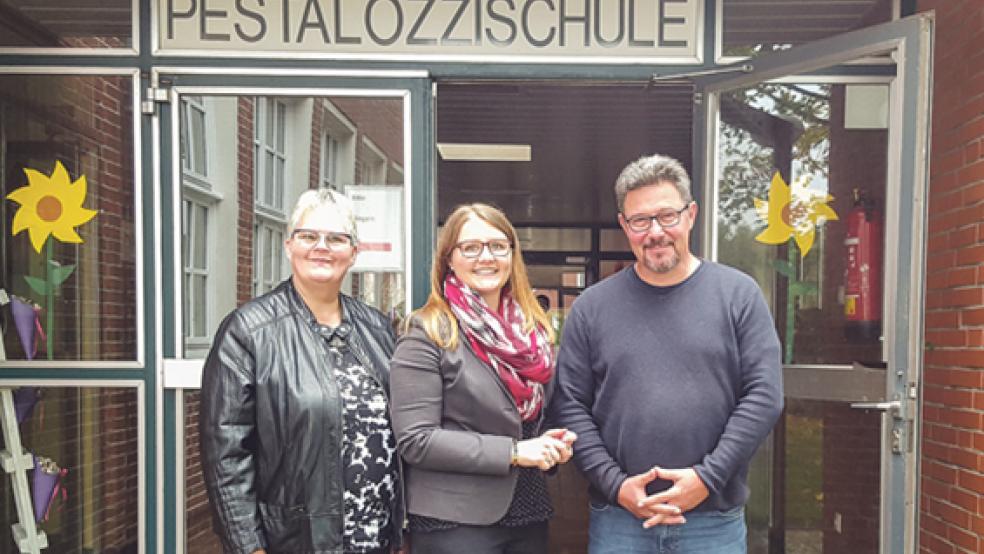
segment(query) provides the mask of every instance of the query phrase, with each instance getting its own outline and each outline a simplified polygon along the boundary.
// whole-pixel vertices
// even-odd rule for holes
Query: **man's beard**
[[[645,250],[654,247],[668,247],[672,248],[672,242],[668,240],[663,239],[661,240],[655,240],[648,243],[643,246],[644,253],[642,262],[647,269],[655,273],[663,274],[672,271],[681,261],[680,257],[674,249],[672,253],[669,257],[664,257],[658,261],[653,261],[646,254]]]

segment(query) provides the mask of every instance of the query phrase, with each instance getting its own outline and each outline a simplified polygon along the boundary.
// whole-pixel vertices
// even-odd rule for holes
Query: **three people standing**
[[[386,317],[338,291],[358,249],[353,216],[344,196],[325,190],[304,192],[291,220],[286,250],[295,274],[272,292],[232,312],[221,325],[205,366],[200,427],[203,468],[217,529],[228,552],[328,552],[383,553],[400,547],[403,524],[407,521],[415,553],[531,554],[547,552],[547,520],[553,515],[543,473],[572,458],[590,483],[590,554],[655,553],[739,554],[746,552],[743,508],[749,494],[746,479],[750,459],[779,416],[783,405],[779,341],[768,308],[755,281],[738,271],[694,256],[688,242],[698,211],[686,172],[676,160],[654,154],[627,165],[615,183],[618,216],[637,263],[584,291],[568,313],[555,374],[552,326],[530,287],[516,231],[501,211],[482,203],[459,206],[444,223],[433,259],[430,296],[396,345]]]

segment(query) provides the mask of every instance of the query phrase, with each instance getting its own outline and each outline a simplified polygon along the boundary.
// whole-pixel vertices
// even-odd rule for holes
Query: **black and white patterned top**
[[[390,510],[395,495],[397,483],[397,466],[395,438],[391,428],[386,396],[380,384],[358,360],[339,333],[327,329],[322,335],[326,336],[334,374],[343,408],[343,426],[342,459],[344,479],[343,505],[344,509],[343,550],[347,553],[363,553],[387,546],[392,522]]]

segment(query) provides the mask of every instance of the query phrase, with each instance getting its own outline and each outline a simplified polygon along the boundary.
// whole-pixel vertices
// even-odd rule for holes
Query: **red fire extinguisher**
[[[854,189],[854,205],[847,218],[847,234],[844,242],[846,247],[846,261],[844,295],[844,311],[846,320],[845,337],[852,341],[869,341],[878,339],[881,335],[882,293],[881,289],[882,273],[882,222],[881,215],[875,208],[875,203],[862,191]]]

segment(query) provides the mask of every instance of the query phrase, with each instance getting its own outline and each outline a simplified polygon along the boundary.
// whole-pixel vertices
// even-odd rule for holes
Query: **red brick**
[[[945,408],[940,411],[944,422],[960,428],[972,430],[977,430],[981,428],[981,413],[957,409]]]
[[[958,474],[957,479],[957,484],[962,488],[979,494],[984,494],[984,476],[979,472],[961,470]]]
[[[948,484],[937,481],[933,479],[922,479],[922,493],[936,499],[949,499],[953,487]]]
[[[980,245],[962,248],[957,251],[956,259],[957,265],[974,265],[976,268],[979,263],[984,263],[984,244]]]
[[[931,311],[926,313],[925,318],[926,329],[945,328],[956,328],[960,321],[960,313],[956,311]]]
[[[977,241],[977,223],[973,224],[973,225],[954,230],[949,233],[947,237],[947,244],[948,248],[958,248],[973,244]]]
[[[957,330],[945,330],[943,331],[928,331],[925,338],[927,343],[935,348],[944,347],[953,347],[966,346],[966,336],[964,332]]]
[[[975,513],[977,509],[978,495],[972,494],[957,488],[951,488],[949,498],[951,503],[966,510],[971,513]]]
[[[944,521],[949,522],[958,526],[969,527],[969,513],[961,509],[947,503],[936,501],[931,501],[931,512],[939,515]]]
[[[961,268],[956,268],[946,272],[946,287],[957,287],[970,286],[978,284],[978,272],[979,268],[975,267],[965,267]]]
[[[984,308],[974,308],[976,309],[961,310],[960,315],[961,325],[984,325]]]
[[[962,202],[965,204],[974,204],[984,199],[984,184],[979,184],[972,186],[970,186],[962,190]]]
[[[958,546],[975,553],[979,552],[980,542],[978,537],[968,532],[958,528],[952,527],[948,529],[947,538]]]
[[[947,389],[944,394],[946,405],[963,408],[971,408],[974,403],[974,392],[966,389]]]

